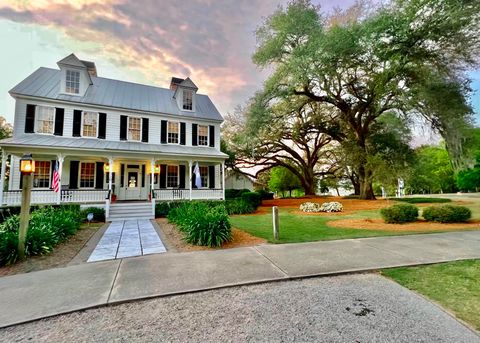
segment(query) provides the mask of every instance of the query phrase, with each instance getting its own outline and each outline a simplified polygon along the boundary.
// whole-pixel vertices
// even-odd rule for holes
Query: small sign
[[[87,219],[90,223],[92,221],[94,216],[93,213],[88,213],[87,215]]]

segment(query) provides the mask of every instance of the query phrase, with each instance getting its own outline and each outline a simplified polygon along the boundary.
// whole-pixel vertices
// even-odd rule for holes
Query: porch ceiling
[[[111,141],[97,139],[79,138],[72,138],[44,135],[23,135],[19,137],[5,139],[0,141],[0,147],[13,154],[22,154],[26,152],[55,155],[61,153],[65,155],[92,156],[120,158],[118,157],[142,159],[161,158],[168,158],[174,160],[183,160],[190,159],[210,161],[214,160],[219,161],[225,160],[228,156],[214,148],[208,147],[193,147],[178,145],[154,144],[149,143],[133,142]]]

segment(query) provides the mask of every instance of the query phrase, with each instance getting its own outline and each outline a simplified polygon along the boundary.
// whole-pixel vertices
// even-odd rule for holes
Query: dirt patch
[[[480,221],[476,220],[465,223],[451,223],[447,224],[431,222],[428,222],[424,220],[419,220],[413,223],[397,224],[387,224],[382,219],[376,218],[378,219],[340,219],[327,222],[327,225],[331,227],[365,230],[376,230],[397,232],[420,231],[426,232],[433,231],[443,231],[466,230],[480,230]]]
[[[22,262],[11,265],[0,267],[0,276],[12,275],[48,269],[66,266],[80,251],[100,227],[104,225],[104,223],[93,223],[89,226],[85,224],[79,229],[75,235],[71,236],[68,240],[57,245],[49,255],[33,256]]]
[[[179,252],[211,250],[215,250],[226,249],[258,245],[261,244],[266,243],[266,240],[251,235],[245,232],[235,228],[232,228],[232,234],[233,238],[232,241],[225,244],[218,248],[212,248],[201,246],[196,246],[189,244],[184,241],[184,234],[176,228],[176,226],[169,223],[167,219],[163,218],[158,218],[156,220],[164,234],[168,245],[172,246]]]

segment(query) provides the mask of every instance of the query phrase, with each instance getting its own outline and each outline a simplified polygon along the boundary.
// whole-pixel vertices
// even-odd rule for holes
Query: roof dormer
[[[176,90],[175,91],[173,96],[176,100],[178,106],[181,111],[190,111],[195,112],[195,108],[196,102],[195,98],[198,87],[192,82],[190,78],[182,79],[173,77],[171,82],[170,89]]]
[[[96,68],[93,62],[79,60],[73,53],[58,62],[57,63],[61,71],[60,93],[77,96],[84,96],[85,93],[89,86],[93,84],[91,76],[96,76]]]

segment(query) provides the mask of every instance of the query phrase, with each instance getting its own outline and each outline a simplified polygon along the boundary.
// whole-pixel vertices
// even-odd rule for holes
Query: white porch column
[[[114,162],[113,158],[110,157],[109,160],[109,177],[108,188],[110,195],[111,195],[113,180],[113,166]]]
[[[188,171],[189,179],[188,177],[189,183],[189,199],[192,200],[192,168],[193,162],[190,160],[188,161],[189,165]]]
[[[63,168],[64,156],[61,154],[60,154],[56,156],[59,164],[58,168],[59,180],[59,191],[57,195],[57,204],[59,204],[61,203],[62,185],[62,174]]]
[[[151,174],[150,174],[151,191],[153,191],[154,187],[154,181],[155,165],[155,159],[152,158],[151,161]]]
[[[221,165],[222,181],[222,190],[223,196],[222,194],[222,199],[225,200],[225,163],[223,160]]]
[[[8,155],[6,151],[2,149],[2,159],[1,163],[2,163],[1,167],[0,178],[1,178],[0,183],[0,206],[3,205],[3,199],[4,185],[5,181],[6,165],[7,157]]]

